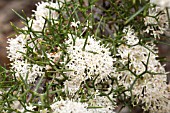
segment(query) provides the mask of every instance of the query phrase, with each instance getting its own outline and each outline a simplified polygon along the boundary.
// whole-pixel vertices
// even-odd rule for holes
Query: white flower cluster
[[[43,27],[45,27],[44,25],[47,18],[48,20],[53,19],[55,21],[56,21],[58,17],[58,13],[53,9],[59,9],[62,5],[62,2],[61,1],[55,2],[57,3],[51,2],[42,2],[44,1],[40,2],[37,4],[36,5],[37,7],[35,8],[37,9],[32,11],[36,14],[32,15],[36,18],[34,19],[32,19],[29,24],[30,24],[31,27],[32,25],[32,29],[36,31],[42,31]],[[52,9],[50,9],[51,7]]]
[[[152,113],[168,113],[170,110],[170,94],[167,90],[167,85],[165,80],[164,82],[165,78],[165,76],[164,74],[162,78],[162,75],[157,75],[152,78],[148,78],[148,82],[146,79],[145,82],[141,88],[143,88],[144,92],[143,92],[142,96],[141,94],[142,92],[137,91],[139,92],[137,93],[141,95],[139,96],[135,98],[139,103],[140,100],[144,104],[143,109],[148,111],[148,110]],[[136,90],[140,90],[142,89],[138,89]]]
[[[54,103],[50,106],[53,112],[54,113],[114,113],[114,112],[106,108],[95,108],[91,109],[89,108],[88,110],[88,104],[84,103],[76,102],[69,100],[60,100],[62,101],[58,101]]]
[[[146,30],[144,30],[144,32],[149,33],[149,34],[154,36],[154,38],[160,38],[160,34],[161,36],[165,31],[165,29],[166,31],[169,25],[168,22],[167,14],[165,10],[163,10],[159,7],[154,7],[150,9],[149,10],[149,16],[148,16],[144,18],[145,26],[147,26]]]
[[[163,8],[168,7],[170,7],[170,1],[168,0],[150,0],[150,2],[156,4],[161,7]]]
[[[7,47],[8,53],[8,57],[10,61],[14,61],[19,59],[23,60],[23,53],[26,53],[26,47],[25,49],[26,41],[26,36],[24,35],[21,35],[17,36],[14,40],[13,38],[9,39],[8,39],[7,43],[9,43],[9,47]]]
[[[15,73],[15,75],[19,80],[21,76],[25,81],[26,79],[28,83],[30,83],[34,82],[37,77],[40,76],[44,75],[44,72],[42,71],[43,69],[43,67],[36,64],[31,64],[28,62],[26,61],[28,60],[19,61],[21,60],[17,60],[12,63],[10,64],[12,65],[11,69],[13,69]]]
[[[169,101],[168,98],[169,93],[168,93],[167,89],[166,78],[166,74],[164,68],[159,62],[160,61],[156,60],[157,54],[154,53],[157,53],[156,47],[153,45],[146,45],[147,49],[143,46],[139,45],[131,46],[123,45],[123,44],[118,47],[118,56],[120,56],[120,57],[119,61],[125,66],[129,65],[128,66],[131,71],[127,70],[116,72],[118,73],[113,75],[118,79],[119,84],[124,86],[126,89],[130,89],[133,85],[132,92],[132,94],[129,92],[125,93],[129,96],[133,95],[135,98],[135,102],[145,104],[144,108],[142,109],[146,110],[149,110],[153,112],[166,113],[167,110],[169,110],[167,102]],[[135,41],[131,41],[131,36],[130,35],[129,37],[127,33],[126,39],[131,42],[136,42],[137,39],[135,37]],[[125,31],[128,31],[127,27]],[[131,31],[133,31],[134,30],[129,30]],[[142,73],[145,72],[147,73]],[[133,82],[136,81],[135,83]]]
[[[114,60],[111,55],[111,54],[108,48],[104,47],[104,45],[100,45],[100,41],[96,41],[94,38],[89,36],[87,40],[85,39],[69,35],[69,39],[64,43],[68,44],[67,51],[69,55],[70,60],[66,65],[67,69],[72,71],[67,71],[66,74],[69,77],[70,81],[66,81],[66,83],[65,84],[68,89],[70,93],[75,93],[79,88],[80,84],[84,81],[88,79],[93,79],[96,77],[97,77],[96,82],[97,83],[105,79],[107,79],[114,70],[113,65]],[[76,38],[75,41],[75,43],[74,44],[72,38]],[[85,43],[86,42],[85,48],[84,50],[83,48]]]
[[[40,66],[39,66],[36,64],[31,64],[26,60],[25,60],[24,56],[27,52],[27,46],[33,49],[35,53],[35,45],[34,45],[35,42],[38,47],[38,41],[41,39],[36,39],[35,38],[32,33],[30,38],[30,36],[28,35],[21,34],[14,39],[8,39],[9,47],[7,47],[8,53],[8,58],[14,63],[11,63],[12,67],[13,70],[14,68],[15,74],[15,75],[18,79],[21,75],[25,81],[26,77],[28,81],[28,83],[34,82],[35,78],[44,74],[42,71],[44,67]],[[33,12],[35,12],[35,20],[30,20],[30,23],[29,23],[33,30],[36,30],[41,31],[44,26],[45,22],[45,19],[43,18],[51,18],[56,19],[57,17],[56,11],[51,11],[47,6],[58,9],[59,8],[59,4],[58,3],[48,2],[42,2],[37,4],[37,9]],[[34,42],[33,44],[32,40],[31,39],[32,38],[34,39]],[[28,28],[24,27],[23,30],[25,30]],[[59,3],[61,3],[60,1]]]
[[[27,46],[33,49],[33,52],[36,52],[35,47],[34,43],[37,45],[38,47],[38,43],[43,39],[37,38],[39,39],[35,39],[34,35],[31,32],[29,37],[29,35],[21,34],[14,39],[8,39],[9,47],[7,47],[8,53],[8,57],[12,63],[11,62],[12,67],[11,67],[15,72],[15,76],[20,79],[20,75],[25,81],[27,78],[28,83],[34,82],[36,77],[44,75],[45,73],[42,71],[44,67],[40,66],[36,64],[31,64],[26,60],[24,56],[27,52]],[[57,19],[57,12],[53,10],[48,9],[50,8],[59,9],[59,6],[63,5],[61,4],[63,3],[59,1],[55,3],[51,2],[41,2],[37,4],[36,3],[37,8],[34,12],[35,20],[33,19],[32,18],[29,22],[30,25],[28,26],[31,27],[32,25],[32,29],[36,31],[42,31],[43,28],[45,23],[45,18],[48,19],[52,18],[53,19]],[[27,30],[26,26],[25,28],[24,26],[23,30]],[[47,55],[49,56],[48,53]],[[33,41],[31,40],[33,39]]]
[[[27,50],[26,46],[27,44],[27,40],[31,39],[30,38],[29,36],[22,34],[18,36],[14,39],[8,39],[9,47],[7,47],[8,58],[9,58],[11,62],[12,60],[11,66],[12,64],[11,69],[13,69],[15,73],[13,74],[19,79],[21,76],[25,81],[26,79],[28,83],[34,82],[35,78],[39,76],[41,76],[45,73],[43,71],[42,73],[43,67],[41,66],[36,65],[38,64],[30,64],[24,57],[25,53],[26,55]],[[32,49],[33,45],[32,44],[28,44]]]
[[[67,100],[63,101],[65,100],[62,100],[58,101],[54,103],[50,106],[53,112],[54,113],[89,113],[87,109],[88,105],[88,104],[76,102],[74,102],[70,100]]]

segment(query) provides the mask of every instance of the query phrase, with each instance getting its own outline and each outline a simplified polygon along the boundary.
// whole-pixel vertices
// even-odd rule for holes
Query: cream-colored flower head
[[[114,59],[112,57],[110,52],[108,48],[103,45],[100,44],[100,41],[97,41],[91,36],[88,37],[87,42],[86,41],[86,39],[81,38],[73,36],[72,37],[69,33],[69,38],[66,42],[67,45],[68,43],[67,52],[68,52],[70,61],[66,64],[66,68],[72,71],[67,71],[66,74],[69,78],[71,81],[66,83],[68,87],[72,88],[75,86],[71,86],[75,84],[76,87],[79,87],[82,81],[84,81],[88,79],[93,79],[96,77],[97,77],[96,82],[97,83],[103,80],[108,78],[113,71],[114,71],[113,66]],[[75,38],[75,43],[73,43],[73,38]],[[85,46],[85,48],[83,50],[84,44]],[[85,43],[85,41],[86,42],[86,46]]]
[[[36,18],[34,19],[30,19],[29,25],[30,24],[31,25],[33,30],[36,31],[42,31],[43,28],[47,26],[45,24],[44,26],[46,19],[50,20],[54,20],[55,24],[57,22],[58,14],[58,12],[54,9],[58,9],[62,7],[63,3],[63,1],[59,0],[61,1],[53,2],[43,2],[43,1],[36,4],[36,10],[33,10],[34,14],[32,15]]]
[[[13,69],[15,73],[13,74],[19,79],[21,79],[21,76],[25,81],[26,79],[28,83],[30,83],[34,82],[36,78],[45,74],[45,72],[43,72],[43,68],[45,67],[41,66],[40,66],[36,64],[31,64],[28,62],[26,61],[28,60],[17,60],[13,62],[12,61],[11,66],[12,64],[11,69]]]
[[[30,83],[34,82],[37,77],[40,76],[44,75],[44,72],[42,71],[44,67],[40,66],[36,64],[32,64],[27,61],[24,56],[25,56],[27,51],[27,47],[25,46],[28,46],[34,50],[35,47],[33,43],[31,41],[28,45],[28,41],[30,41],[30,37],[27,35],[21,34],[15,38],[9,39],[8,38],[9,47],[7,47],[8,58],[9,58],[11,62],[12,60],[11,65],[11,69],[13,69],[14,73],[14,74],[18,79],[22,79],[19,77],[22,77],[25,81],[27,78],[27,82]],[[35,39],[35,43],[37,42]]]
[[[158,57],[157,53],[158,53],[157,49],[153,43],[148,43],[144,46],[146,47],[140,45],[130,46],[124,44],[120,45],[117,49],[118,51],[118,55],[120,59],[118,59],[123,65],[127,67],[128,66],[131,71],[127,70],[123,70],[116,73],[112,75],[118,79],[118,81],[119,85],[123,85],[127,90],[131,88],[132,88],[132,96],[130,92],[126,92],[126,94],[130,97],[134,96],[134,100],[136,103],[140,103],[144,104],[144,105],[143,109],[152,111],[153,113],[157,112],[158,113],[166,113],[167,109],[169,110],[169,108],[167,108],[168,104],[168,95],[166,80],[166,73],[164,68],[156,58]],[[134,41],[130,41],[134,39],[127,35],[128,36],[125,36],[128,41],[134,42],[136,39]]]
[[[56,3],[52,2],[40,2],[37,4],[36,3],[37,8],[36,6],[36,10],[32,11],[36,14],[33,15],[35,15],[35,19],[43,22],[42,23],[46,22],[45,21],[45,19],[57,19],[58,15],[57,11],[53,10],[55,9],[59,9],[62,5],[62,2],[58,1],[60,2],[54,2]],[[52,8],[54,9],[49,9]]]
[[[23,59],[23,53],[26,53],[26,47],[25,49],[26,41],[27,36],[22,34],[20,35],[15,38],[8,39],[7,43],[9,43],[9,47],[7,47],[7,51],[8,55],[7,57],[8,57],[10,61],[14,61],[18,59]]]

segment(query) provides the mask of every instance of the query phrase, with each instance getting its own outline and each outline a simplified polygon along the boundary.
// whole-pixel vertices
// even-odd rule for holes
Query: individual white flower
[[[86,32],[88,28],[92,29],[92,27],[87,19],[85,27],[83,27],[83,29],[81,30],[83,30],[81,34],[79,35],[81,36]]]
[[[66,65],[66,69],[70,70],[71,71],[67,71],[66,74],[72,82],[72,80],[79,80],[79,82],[74,81],[74,82],[76,86],[77,87],[80,87],[76,85],[80,84],[78,83],[89,79],[93,79],[96,77],[97,77],[96,82],[97,83],[105,79],[107,79],[110,74],[114,71],[113,66],[114,59],[110,56],[111,54],[108,48],[107,48],[102,45],[100,45],[100,41],[96,41],[94,38],[89,36],[84,50],[83,49],[85,42],[86,39],[81,38],[77,37],[73,37],[75,38],[75,45],[73,45],[72,35],[71,37],[69,34],[69,38],[66,42],[67,45],[68,43],[67,51],[69,55],[70,60]],[[71,87],[75,87],[75,86],[68,86]],[[66,61],[68,59],[65,59],[65,63]],[[74,91],[73,93],[75,93]]]
[[[150,0],[150,3],[153,3],[163,8],[168,7],[170,7],[170,1],[168,0]]]
[[[70,26],[76,28],[78,28],[79,24],[80,26],[80,21],[75,22],[75,19],[73,23],[72,21]]]
[[[46,108],[47,109],[40,110],[40,113],[48,113],[48,109]]]
[[[134,30],[129,26],[127,27],[125,27],[123,31],[123,33],[124,33],[127,35],[122,38],[125,39],[126,43],[129,45],[133,45],[138,44],[139,40],[137,36],[135,34]]]
[[[49,65],[46,65],[45,68],[47,71],[52,69],[53,68]]]
[[[146,30],[144,30],[144,32],[149,33],[149,34],[154,36],[154,38],[160,38],[160,34],[161,36],[165,31],[169,27],[167,14],[165,10],[163,10],[159,7],[153,7],[155,8],[150,8],[149,11],[149,16],[147,16],[144,18],[144,22],[145,26],[147,26]]]
[[[26,106],[26,109],[31,111],[35,108],[37,107],[35,106],[33,106],[33,105],[29,103],[29,106]]]

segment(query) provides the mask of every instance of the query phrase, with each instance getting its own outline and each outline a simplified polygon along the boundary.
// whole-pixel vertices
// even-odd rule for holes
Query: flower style
[[[110,56],[111,54],[108,48],[104,47],[104,45],[100,45],[100,41],[96,41],[93,37],[90,36],[88,37],[86,45],[85,44],[86,39],[81,38],[69,35],[69,39],[64,43],[68,44],[67,51],[69,55],[70,60],[66,65],[67,69],[73,71],[67,71],[66,74],[69,78],[71,81],[72,82],[66,81],[67,83],[68,89],[70,88],[79,87],[82,81],[84,81],[88,79],[93,79],[96,77],[97,77],[96,82],[97,83],[105,79],[107,79],[110,74],[114,71],[113,64],[114,59]],[[75,41],[75,45],[73,45],[73,41],[72,39],[73,37],[76,38]],[[84,45],[85,45],[85,49],[83,50]],[[71,92],[74,93],[76,92]],[[74,91],[76,91],[75,89]],[[65,60],[66,62],[66,59]],[[75,85],[77,86],[74,86]]]
[[[169,27],[168,21],[167,14],[165,10],[163,10],[159,7],[153,7],[155,8],[151,8],[149,11],[149,16],[148,16],[144,18],[145,26],[147,26],[146,30],[144,30],[144,32],[149,33],[149,34],[154,36],[154,38],[160,38],[160,34],[161,35],[163,34],[166,29],[167,31],[168,25]]]
[[[125,66],[129,65],[128,66],[131,71],[127,70],[117,72],[112,76],[114,76],[118,79],[119,85],[123,85],[127,90],[131,88],[132,88],[132,95],[131,94],[130,92],[126,92],[127,96],[135,96],[135,102],[145,104],[145,105],[143,109],[145,110],[149,110],[154,113],[155,112],[161,113],[163,112],[167,112],[165,111],[170,109],[166,107],[168,106],[168,95],[166,80],[166,73],[164,68],[156,58],[158,56],[154,53],[158,53],[158,52],[154,44],[150,44],[144,45],[148,48],[142,47],[144,46],[138,45],[132,46],[130,47],[126,45],[120,45],[118,48],[118,56],[120,56],[120,57],[119,61]],[[130,37],[129,38],[129,40],[133,40]],[[126,35],[127,41],[128,39]],[[150,50],[146,49],[149,48]]]

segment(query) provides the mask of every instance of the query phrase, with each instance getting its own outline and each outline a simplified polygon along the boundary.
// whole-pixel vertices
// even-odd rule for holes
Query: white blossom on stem
[[[117,56],[118,55],[121,59],[118,59],[126,69],[121,71],[119,71],[113,74],[113,76],[117,78],[119,85],[125,86],[123,87],[128,90],[132,90],[132,92],[128,91],[127,93],[126,91],[126,95],[130,97],[134,97],[134,103],[132,102],[134,105],[135,101],[138,105],[140,103],[144,104],[143,108],[145,111],[149,111],[148,110],[152,113],[167,113],[170,109],[169,107],[168,109],[169,103],[169,98],[170,94],[167,90],[166,77],[166,73],[164,68],[156,58],[159,56],[157,55],[158,51],[154,44],[152,43],[148,43],[144,46],[146,47],[140,45],[130,46],[122,44],[117,48],[118,52]],[[126,37],[127,38],[127,42],[132,40],[134,39],[130,37],[130,35],[128,39],[128,33]],[[121,70],[121,67],[119,67],[118,70]]]
[[[87,43],[85,39],[69,35],[69,39],[64,43],[68,44],[67,51],[68,52],[70,61],[66,64],[66,69],[70,70],[71,71],[67,71],[66,74],[72,82],[68,82],[65,84],[72,83],[68,85],[68,88],[75,87],[79,87],[80,83],[88,79],[93,79],[96,77],[97,77],[96,82],[97,83],[105,79],[107,79],[114,70],[113,65],[114,59],[113,59],[109,50],[106,46],[105,48],[104,45],[100,45],[100,41],[96,41],[93,37],[89,36],[87,39]],[[73,39],[71,38],[76,38],[75,41],[75,46],[73,43]],[[77,86],[71,86],[75,84]],[[71,92],[74,93],[76,92]],[[86,45],[84,44],[86,43]],[[67,60],[66,58],[65,60]],[[75,89],[74,91],[76,91]]]

